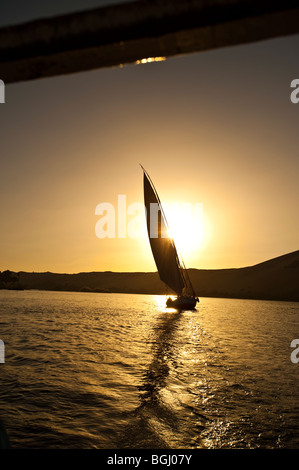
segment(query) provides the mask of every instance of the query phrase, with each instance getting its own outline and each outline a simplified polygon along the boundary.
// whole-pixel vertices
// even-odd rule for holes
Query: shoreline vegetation
[[[206,269],[187,269],[198,297],[213,297],[264,300],[299,301],[299,250],[249,267],[212,270]],[[33,289],[55,291],[116,293],[166,295],[172,294],[160,280],[157,272],[83,272],[75,274],[64,274],[48,272],[30,272],[6,270],[0,273],[0,289],[21,290],[28,290]]]

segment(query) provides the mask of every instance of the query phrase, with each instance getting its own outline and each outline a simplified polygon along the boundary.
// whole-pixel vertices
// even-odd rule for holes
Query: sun
[[[198,251],[202,250],[208,241],[208,224],[204,213],[202,204],[198,203],[194,204],[188,203],[173,203],[165,205],[165,212],[169,228],[169,234],[173,239],[179,252],[183,255],[189,255]]]

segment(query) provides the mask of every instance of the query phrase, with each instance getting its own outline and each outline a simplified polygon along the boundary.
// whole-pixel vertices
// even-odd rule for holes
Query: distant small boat
[[[160,279],[177,295],[175,299],[167,298],[166,307],[182,310],[193,310],[199,300],[192,285],[184,263],[176,248],[173,238],[169,234],[167,221],[157,192],[146,170],[140,165],[144,173],[144,202],[146,210],[147,229],[152,252],[158,271]]]

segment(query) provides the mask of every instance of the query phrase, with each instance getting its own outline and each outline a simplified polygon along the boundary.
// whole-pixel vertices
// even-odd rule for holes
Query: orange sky
[[[147,239],[98,239],[95,229],[99,217],[94,213],[98,204],[108,202],[117,207],[118,194],[126,195],[127,205],[143,201],[142,173],[139,162],[148,170],[163,203],[182,202],[202,205],[207,232],[202,246],[182,246],[181,252],[188,268],[223,268],[247,266],[298,249],[298,210],[299,200],[298,177],[298,128],[299,106],[290,102],[290,82],[299,76],[298,65],[299,36],[245,45],[170,59],[164,62],[102,70],[6,86],[6,103],[0,106],[1,159],[0,190],[1,195],[0,270],[69,272],[92,271],[154,271],[155,267]]]

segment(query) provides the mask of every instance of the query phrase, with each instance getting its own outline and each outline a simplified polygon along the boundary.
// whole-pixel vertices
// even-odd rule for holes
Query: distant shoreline
[[[163,296],[176,295],[171,293],[159,293],[127,292],[116,291],[110,292],[103,292],[95,290],[89,290],[91,291],[83,290],[63,290],[41,289],[37,288],[15,289],[14,288],[8,289],[0,288],[0,293],[1,290],[14,291],[22,291],[20,292],[29,291],[47,292],[68,293],[80,293],[84,294],[88,293],[95,294],[106,294],[111,295],[115,294],[132,295],[161,295]],[[276,302],[299,302],[299,300],[279,298],[265,298],[245,297],[219,296],[206,295],[202,295],[198,298],[215,298],[222,299],[245,300],[263,301]]]
[[[292,253],[287,254],[250,267],[213,270],[201,269],[187,269],[198,297],[225,298],[279,301],[299,301],[299,250]],[[89,272],[73,274],[63,274],[47,272],[38,273],[6,271],[0,273],[0,288],[14,290],[29,290],[33,289],[51,291],[76,292],[109,293],[144,294],[157,295],[170,295],[171,293],[160,280],[157,272],[128,272],[124,273],[107,271],[103,272]]]

